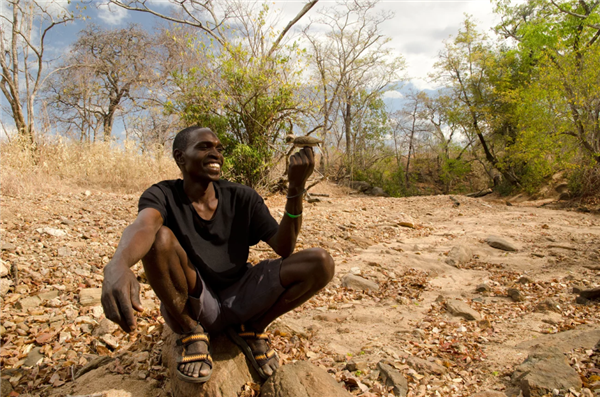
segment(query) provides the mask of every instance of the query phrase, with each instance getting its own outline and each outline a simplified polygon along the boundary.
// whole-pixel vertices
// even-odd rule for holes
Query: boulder
[[[375,282],[368,280],[356,275],[352,274],[347,274],[342,280],[342,286],[347,288],[364,291],[369,290],[375,291],[379,290],[379,285]]]
[[[511,379],[512,383],[521,388],[524,397],[541,397],[558,389],[564,393],[572,387],[576,390],[580,390],[582,386],[582,382],[577,372],[569,366],[567,359],[558,349],[552,348],[541,349],[531,352],[525,361],[517,367],[513,374]]]
[[[365,191],[364,193],[368,195],[374,196],[387,197],[388,195],[382,188],[378,187],[371,187],[371,188]]]
[[[463,263],[467,262],[472,258],[472,254],[469,248],[462,246],[455,246],[449,251],[447,259],[446,258],[445,263],[452,266],[456,266]]]
[[[476,292],[481,293],[487,293],[491,291],[491,289],[488,284],[483,283],[476,286]]]
[[[520,302],[524,301],[524,297],[520,290],[513,288],[509,288],[507,291],[507,295],[515,302]]]
[[[214,364],[212,375],[209,381],[205,383],[190,383],[177,378],[177,365],[174,346],[179,336],[171,331],[166,325],[163,337],[165,341],[163,352],[163,363],[168,369],[171,382],[173,397],[225,397],[236,396],[243,386],[248,382],[260,383],[262,380],[247,360],[239,348],[225,335],[218,335],[211,338],[211,352]]]
[[[580,296],[586,299],[592,300],[599,299],[600,297],[600,286],[596,288],[585,290],[581,290],[579,293]]]
[[[496,236],[490,236],[486,238],[485,242],[490,246],[494,248],[506,251],[518,251],[519,249],[515,244],[504,239]]]
[[[451,299],[446,302],[446,307],[448,311],[453,315],[462,317],[470,321],[479,321],[481,318],[480,314],[469,306],[468,304],[462,301],[454,299]]]
[[[394,395],[402,397],[406,396],[408,391],[408,386],[406,378],[398,371],[390,365],[382,361],[377,364],[377,367],[380,372],[379,376],[386,387],[391,387]]]
[[[351,395],[328,374],[325,370],[305,361],[299,361],[281,367],[261,386],[261,397],[350,397]],[[238,395],[234,393],[232,396]]]
[[[507,397],[505,393],[500,392],[496,391],[483,391],[485,392],[480,392],[472,395],[469,397]]]

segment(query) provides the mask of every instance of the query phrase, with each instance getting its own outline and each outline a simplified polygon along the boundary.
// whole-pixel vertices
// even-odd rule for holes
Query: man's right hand
[[[129,333],[135,329],[136,325],[133,309],[139,312],[143,311],[139,296],[140,286],[133,271],[129,268],[125,266],[109,263],[104,270],[104,277],[101,300],[106,317],[119,325],[124,331]]]

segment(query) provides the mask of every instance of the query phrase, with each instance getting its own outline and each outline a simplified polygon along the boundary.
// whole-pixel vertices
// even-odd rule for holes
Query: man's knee
[[[177,240],[173,233],[169,228],[165,226],[161,226],[156,235],[155,240],[152,246],[151,250],[157,252],[167,252],[174,249]]]
[[[321,288],[327,285],[332,279],[335,273],[335,264],[333,259],[329,253],[325,250],[321,248],[313,248],[308,250],[310,256],[309,260],[313,267],[313,274],[317,277],[315,277],[319,282]]]

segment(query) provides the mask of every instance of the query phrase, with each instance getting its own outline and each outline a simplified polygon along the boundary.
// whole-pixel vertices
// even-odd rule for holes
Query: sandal
[[[212,375],[213,361],[210,353],[204,354],[198,354],[186,355],[186,348],[191,344],[200,341],[204,341],[210,350],[209,337],[208,333],[204,332],[203,328],[200,325],[192,331],[182,335],[176,342],[176,346],[181,349],[177,358],[177,376],[182,380],[193,383],[203,383],[208,381]],[[180,365],[190,363],[192,362],[203,362],[209,365],[211,370],[209,374],[203,377],[194,377],[186,375],[180,371]],[[197,331],[200,327],[201,331]]]
[[[227,333],[234,343],[236,343],[242,350],[262,379],[266,380],[270,377],[263,371],[262,367],[272,358],[277,356],[276,352],[269,347],[267,352],[255,354],[251,348],[247,341],[248,339],[259,340],[263,340],[267,341],[267,344],[270,344],[270,339],[266,333],[259,333],[246,330],[244,325],[240,325],[239,329],[235,329],[231,327],[227,329]]]

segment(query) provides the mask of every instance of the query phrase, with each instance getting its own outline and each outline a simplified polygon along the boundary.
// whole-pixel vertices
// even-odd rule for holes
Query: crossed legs
[[[198,325],[198,320],[192,312],[188,296],[200,296],[202,286],[194,267],[188,260],[187,255],[170,229],[163,225],[157,234],[153,247],[142,260],[148,281],[174,321],[173,331],[180,334],[194,330]],[[299,306],[328,284],[334,274],[334,261],[324,249],[314,248],[298,252],[283,260],[280,269],[280,281],[285,290],[272,306],[261,316],[246,324],[247,328],[260,333],[275,319]],[[202,377],[210,374],[210,368],[207,363],[193,362],[181,365],[180,371],[188,376]],[[208,347],[205,342],[199,341],[188,346],[188,354],[208,353]],[[272,358],[261,368],[269,377],[279,365],[276,359]],[[251,341],[250,346],[253,351],[267,351],[266,340]]]

